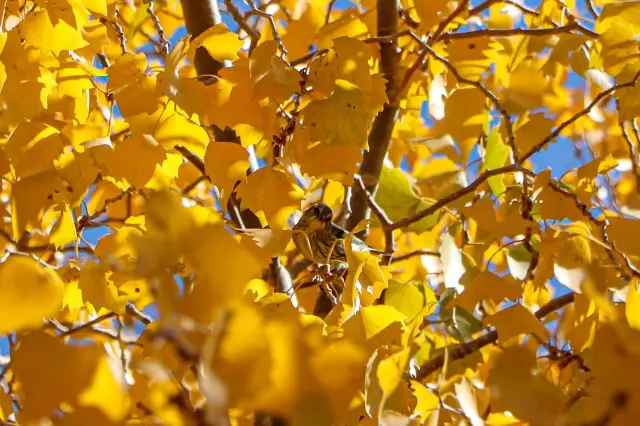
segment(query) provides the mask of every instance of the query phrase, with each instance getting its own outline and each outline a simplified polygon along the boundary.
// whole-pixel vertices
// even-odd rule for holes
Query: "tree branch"
[[[375,195],[384,159],[387,153],[398,108],[398,102],[396,94],[400,58],[397,48],[397,41],[395,37],[388,41],[380,42],[380,67],[387,82],[386,87],[386,94],[388,101],[375,119],[368,140],[369,150],[365,152],[359,173],[366,189],[370,194]],[[377,37],[387,37],[398,33],[398,0],[377,0]],[[358,191],[353,191],[351,202],[351,215],[347,222],[347,229],[351,230],[359,223],[370,216],[370,210],[363,194]],[[353,182],[354,189],[359,186],[358,182]]]
[[[525,161],[543,148],[549,143],[558,137],[562,131],[583,116],[588,114],[596,105],[610,96],[617,90],[627,88],[635,87],[636,83],[640,77],[640,71],[638,71],[632,80],[628,82],[616,85],[598,94],[589,105],[558,126],[553,132],[533,147],[525,154],[520,159],[520,163]]]
[[[452,349],[448,349],[448,354],[443,353],[436,356],[430,360],[420,368],[416,380],[423,381],[433,373],[443,367],[446,357],[449,362],[459,360],[469,355],[478,351],[489,344],[495,343],[498,339],[498,334],[496,330],[493,330],[469,342],[461,344]],[[572,292],[553,299],[543,306],[534,314],[536,318],[541,319],[574,301],[574,293]]]
[[[429,207],[413,215],[396,222],[391,225],[392,229],[398,229],[406,227],[428,216],[433,214],[443,207],[456,200],[474,191],[483,183],[491,177],[494,176],[505,173],[516,172],[522,172],[523,170],[518,164],[512,164],[499,168],[486,171],[476,178],[476,180],[469,185],[439,200]]]
[[[574,30],[580,30],[580,27],[575,21],[567,25],[550,28],[537,29],[525,28],[503,29],[484,29],[466,32],[448,33],[443,34],[440,38],[442,40],[448,40],[463,39],[481,37],[505,37],[517,35],[532,36],[547,36],[568,33]],[[590,31],[587,35],[592,37],[596,37],[599,35]]]

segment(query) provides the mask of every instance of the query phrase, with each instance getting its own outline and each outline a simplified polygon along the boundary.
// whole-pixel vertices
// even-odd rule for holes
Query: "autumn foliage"
[[[632,425],[640,419],[640,245],[640,181],[638,152],[640,141],[640,2],[545,0],[531,3],[518,0],[274,0],[262,3],[247,0],[3,0],[0,24],[0,238],[0,421],[12,425],[467,425]],[[386,255],[379,256],[346,248],[347,270],[333,270],[307,262],[292,241],[291,230],[304,208],[321,201],[333,209],[335,222]]]

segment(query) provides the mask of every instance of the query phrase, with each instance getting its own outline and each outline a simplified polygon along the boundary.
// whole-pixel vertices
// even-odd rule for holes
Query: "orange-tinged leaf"
[[[204,158],[205,170],[207,174],[211,179],[213,184],[217,187],[220,193],[220,204],[226,208],[227,202],[235,185],[239,181],[245,181],[247,171],[249,167],[249,155],[245,148],[236,143],[230,142],[210,142],[206,149]]]
[[[514,305],[489,316],[482,321],[486,324],[491,324],[496,327],[500,341],[504,343],[512,338],[522,334],[533,333],[542,341],[546,341],[548,337],[548,332],[544,326],[533,314],[520,304],[516,303]]]
[[[545,117],[543,113],[536,113],[531,115],[523,114],[514,126],[515,134],[515,139],[519,154],[526,153],[538,143],[550,134],[554,125],[554,121],[550,118]]]
[[[44,319],[51,316],[55,316],[61,307],[64,291],[64,286],[55,272],[45,268],[34,260],[25,256],[11,255],[0,267],[0,309],[3,314],[0,320],[0,333],[18,332],[42,325]]]
[[[12,354],[12,368],[20,385],[24,398],[21,397],[22,413],[26,418],[35,420],[52,414],[53,410],[62,402],[74,403],[78,395],[89,383],[95,370],[96,357],[99,351],[96,346],[92,345],[77,346],[65,345],[64,340],[57,336],[50,335],[43,331],[37,331],[20,336],[19,343]],[[39,369],[34,369],[33,365],[40,365]]]
[[[420,26],[423,31],[426,32],[432,27],[447,17],[449,12],[448,7],[449,0],[439,0],[424,2],[426,1],[415,0],[414,2],[415,10],[420,20]]]
[[[274,168],[261,168],[256,172],[251,174],[246,181],[241,183],[236,190],[239,198],[241,198],[241,204],[244,208],[248,208],[255,212],[263,211],[267,221],[273,231],[285,229],[289,217],[294,211],[300,207],[300,203],[303,198],[303,193],[300,187],[291,181],[289,177],[283,172]],[[266,192],[264,188],[271,188]]]
[[[12,225],[15,238],[19,238],[24,230],[30,225],[39,226],[39,220],[43,210],[60,200],[63,187],[59,174],[56,170],[52,170],[30,176],[20,180],[12,186]]]
[[[436,130],[445,134],[449,134],[460,147],[463,155],[463,160],[467,158],[471,151],[471,144],[475,144],[486,120],[486,114],[485,110],[486,98],[482,92],[474,88],[455,89],[449,96],[445,103],[445,112],[444,119],[436,123]]]
[[[535,354],[531,353],[525,346],[512,346],[502,351],[489,373],[487,385],[491,391],[492,405],[492,410],[499,411],[509,411],[520,420],[527,422],[533,426],[543,426],[555,423],[563,411],[565,399],[561,390],[548,381],[540,374],[532,374],[536,366]],[[536,404],[531,404],[531,401],[536,401]]]
[[[243,41],[238,38],[237,34],[230,31],[224,23],[220,23],[209,28],[192,41],[188,53],[189,62],[194,63],[195,53],[198,47],[204,47],[211,56],[211,57],[219,61],[228,60],[232,61],[238,59],[238,51],[243,47]]]
[[[640,232],[640,220],[612,217],[608,219],[608,224],[606,227],[610,241],[614,243],[617,249],[631,256],[640,256],[640,239],[637,238],[637,232]]]
[[[352,37],[352,38],[365,36],[369,33],[367,27],[351,10],[337,19],[323,26],[317,35],[316,42],[318,49],[329,48],[332,44],[333,40],[343,37]]]
[[[105,355],[99,357],[94,374],[89,385],[78,396],[78,401],[80,405],[88,407],[96,407],[110,420],[115,423],[123,420],[128,415],[130,402],[127,393],[127,387],[124,381],[124,373],[120,359]]]
[[[92,305],[98,315],[105,310],[123,314],[125,309],[126,302],[126,298],[120,296],[117,289],[111,280],[107,278],[108,273],[104,264],[99,264],[94,262],[90,262],[81,269],[78,287],[82,292],[83,301]]]
[[[625,311],[627,320],[630,326],[636,329],[640,329],[640,293],[638,289],[638,280],[632,280],[629,284],[625,307]]]

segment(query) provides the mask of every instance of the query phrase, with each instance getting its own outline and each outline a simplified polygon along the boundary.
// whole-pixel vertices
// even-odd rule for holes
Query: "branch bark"
[[[496,330],[493,330],[469,342],[461,344],[448,351],[448,357],[449,362],[459,360],[469,355],[478,351],[489,344],[495,343],[498,339],[498,334]],[[569,293],[553,299],[543,306],[534,314],[536,318],[541,319],[574,301],[574,293]],[[430,360],[424,365],[420,369],[417,376],[417,380],[422,381],[426,380],[428,376],[443,367],[445,360],[445,353],[443,352]]]
[[[366,196],[360,187],[361,182],[372,198],[376,193],[383,162],[388,150],[392,132],[398,108],[398,103],[396,93],[400,59],[397,48],[397,38],[392,36],[398,33],[399,5],[398,0],[377,0],[377,37],[383,37],[379,42],[381,51],[380,67],[386,80],[386,94],[388,101],[375,119],[368,140],[369,150],[365,152],[359,173],[362,182],[354,178],[350,208],[352,214],[347,218],[346,229],[351,230],[364,219],[370,217],[371,212]],[[314,314],[322,318],[328,314],[334,306],[324,292],[319,292]],[[361,239],[365,235],[359,235]]]
[[[398,107],[398,100],[396,94],[399,69],[399,57],[396,37],[390,41],[380,42],[380,67],[387,81],[386,88],[386,95],[389,101],[375,119],[368,140],[369,150],[365,152],[359,173],[366,189],[374,197],[376,193],[384,159],[388,150]],[[398,0],[377,0],[377,37],[388,37],[398,33],[398,15],[399,7]],[[351,215],[347,222],[347,228],[351,230],[364,219],[369,218],[371,213],[363,193],[356,188],[359,184],[354,182],[354,189],[351,204]]]

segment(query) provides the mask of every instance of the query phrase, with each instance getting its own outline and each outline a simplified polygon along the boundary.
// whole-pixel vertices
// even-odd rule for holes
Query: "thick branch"
[[[478,351],[489,344],[495,343],[498,339],[498,334],[495,329],[469,342],[465,343],[459,345],[453,349],[449,349],[447,357],[449,362],[459,360],[469,355]],[[552,300],[538,310],[534,315],[539,319],[541,319],[574,301],[574,293],[568,293]],[[445,353],[443,352],[430,360],[422,367],[418,373],[417,380],[422,381],[439,369],[443,367],[445,360]]]
[[[368,140],[369,150],[365,152],[359,173],[368,192],[375,195],[384,159],[387,153],[398,108],[398,103],[396,93],[399,68],[399,57],[396,37],[391,40],[380,43],[380,67],[387,81],[386,88],[386,95],[389,101],[375,119]],[[387,37],[398,33],[398,11],[399,5],[397,0],[377,0],[377,37]],[[360,191],[354,190],[351,202],[351,215],[347,223],[347,228],[352,229],[364,219],[370,216],[370,210],[367,204],[366,199]],[[354,182],[354,188],[360,185]]]

